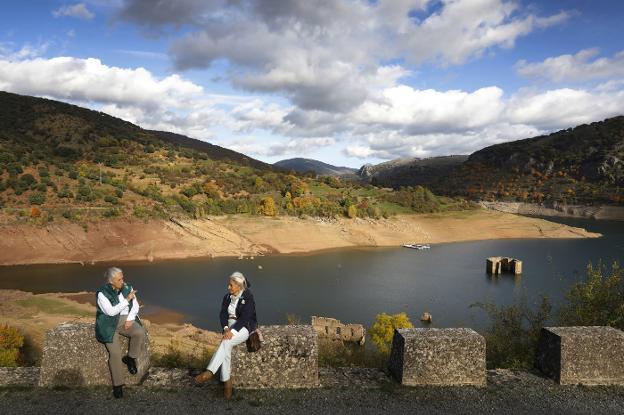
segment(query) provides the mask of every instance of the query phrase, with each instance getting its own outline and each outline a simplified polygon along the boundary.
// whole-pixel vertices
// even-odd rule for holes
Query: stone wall
[[[395,329],[388,367],[393,376],[401,383],[405,385],[471,385],[484,386],[486,382],[486,348],[485,339],[472,329],[464,328],[437,329],[433,328]]]
[[[108,385],[112,384],[108,363],[108,353],[104,345],[95,340],[95,332],[94,323],[63,323],[47,332],[43,348],[43,353],[41,365],[40,386],[75,386]],[[138,384],[147,373],[150,365],[148,336],[146,336],[137,361],[138,374],[130,375],[124,368],[126,385]],[[127,353],[129,341],[126,337],[121,336],[122,356]]]
[[[0,367],[0,386],[34,386],[38,385],[40,374],[40,367]]]
[[[624,332],[611,327],[547,327],[542,329],[538,347],[537,362],[538,368],[545,374],[561,384],[578,384],[597,385],[624,384]]]
[[[334,340],[339,340],[347,342],[356,342],[363,346],[365,339],[365,330],[363,325],[359,324],[343,324],[338,320],[333,318],[312,316],[311,319],[312,326],[320,338],[328,338]]]
[[[235,387],[252,389],[269,388],[310,388],[319,386],[318,369],[318,355],[317,334],[311,326],[307,325],[275,326],[260,326],[260,329],[264,339],[260,350],[252,353],[247,351],[245,343],[239,345],[234,348],[232,355],[232,372],[231,376]]]

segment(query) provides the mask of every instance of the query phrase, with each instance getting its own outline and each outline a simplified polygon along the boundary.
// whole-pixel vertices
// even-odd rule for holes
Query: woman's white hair
[[[229,280],[231,280],[238,284],[241,288],[246,289],[249,285],[244,275],[240,272],[236,271],[230,275]]]
[[[105,276],[106,282],[110,283],[115,276],[116,275],[123,272],[120,268],[115,267],[111,267],[107,269],[104,274]]]

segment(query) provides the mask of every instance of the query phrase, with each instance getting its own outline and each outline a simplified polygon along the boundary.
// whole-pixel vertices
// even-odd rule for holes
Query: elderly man
[[[137,358],[146,333],[138,317],[139,305],[136,296],[136,291],[124,282],[124,276],[121,269],[113,267],[105,271],[106,282],[96,293],[97,302],[95,331],[97,340],[104,344],[109,354],[109,366],[112,378],[114,398],[119,398],[123,397],[124,376],[122,362],[126,365],[129,372],[133,375],[137,373]],[[119,334],[130,339],[128,355],[122,358]]]

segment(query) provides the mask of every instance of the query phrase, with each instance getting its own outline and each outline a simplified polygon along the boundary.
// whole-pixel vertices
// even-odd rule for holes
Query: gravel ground
[[[557,385],[550,380],[529,372],[502,370],[488,371],[488,384],[487,388],[465,387],[403,387],[371,372],[326,369],[321,372],[321,383],[326,386],[317,389],[295,390],[236,390],[233,399],[228,402],[223,400],[221,386],[214,384],[201,387],[177,386],[173,387],[142,386],[125,388],[125,399],[114,400],[108,387],[57,389],[16,386],[0,388],[0,414],[27,414],[52,413],[75,414],[148,413],[152,414],[203,413],[253,414],[257,413],[290,414],[297,412],[301,414],[350,413],[366,414],[389,413],[397,414],[406,413],[502,413],[561,414],[578,413],[607,414],[624,413],[624,386],[594,387]],[[344,382],[331,382],[334,377],[349,379]]]

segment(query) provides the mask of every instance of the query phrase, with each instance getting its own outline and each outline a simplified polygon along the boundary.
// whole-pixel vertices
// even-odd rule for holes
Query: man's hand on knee
[[[125,330],[129,330],[132,326],[134,322],[135,321],[126,321],[124,324],[124,326]]]

